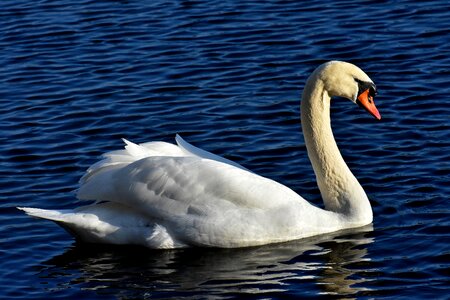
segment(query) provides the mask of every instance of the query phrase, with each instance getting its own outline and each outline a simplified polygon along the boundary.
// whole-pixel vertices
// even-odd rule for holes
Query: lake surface
[[[187,299],[272,298],[449,299],[450,293],[450,35],[450,6],[448,1],[148,1],[7,1],[3,1],[0,15],[0,299],[139,299],[162,298]],[[318,206],[321,202],[299,125],[299,100],[306,78],[322,62],[338,59],[355,63],[368,73],[378,86],[377,105],[383,118],[379,122],[347,101],[337,99],[331,104],[335,136],[345,159],[367,192],[374,210],[373,226],[293,242],[246,249],[193,249],[170,251],[153,251],[144,248],[80,245],[54,223],[28,218],[14,207],[71,208],[84,204],[75,198],[74,192],[83,173],[102,153],[122,147],[121,137],[138,143],[155,140],[172,142],[176,132],[195,145],[238,162],[257,173],[287,185]]]

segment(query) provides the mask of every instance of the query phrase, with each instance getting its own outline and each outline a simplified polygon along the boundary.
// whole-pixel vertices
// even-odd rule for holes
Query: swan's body
[[[304,90],[301,106],[301,121],[309,156],[313,166],[326,210],[313,206],[289,188],[269,179],[256,175],[238,164],[192,146],[177,136],[177,145],[160,142],[152,142],[139,145],[127,142],[126,149],[105,154],[104,159],[91,167],[80,181],[81,185],[77,198],[84,200],[97,200],[97,203],[72,210],[44,210],[32,208],[20,208],[30,215],[54,221],[83,241],[117,244],[136,244],[154,248],[170,248],[196,246],[225,247],[244,247],[286,241],[368,224],[372,222],[372,210],[366,194],[343,160],[335,143],[331,129],[329,112],[331,96],[343,96],[355,102],[363,100],[361,87],[366,87],[374,95],[375,87],[367,75],[354,65],[342,62],[331,62],[318,67],[308,80]],[[362,104],[379,119],[378,112],[368,104]]]

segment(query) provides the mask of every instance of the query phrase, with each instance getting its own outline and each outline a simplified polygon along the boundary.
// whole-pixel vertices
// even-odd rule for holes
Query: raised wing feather
[[[176,141],[178,146],[189,156],[195,156],[220,162],[231,165],[244,170],[248,171],[250,171],[241,165],[235,162],[204,150],[194,146],[185,141],[182,137],[177,134],[176,137]]]

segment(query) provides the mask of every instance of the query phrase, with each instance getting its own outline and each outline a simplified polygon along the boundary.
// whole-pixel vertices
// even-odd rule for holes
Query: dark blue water
[[[2,1],[0,16],[0,299],[96,298],[109,299],[184,298],[190,299],[265,298],[325,298],[448,299],[450,292],[450,212],[449,207],[450,179],[450,6],[447,1],[237,1],[44,1]],[[374,209],[373,227],[283,244],[236,250],[216,250],[194,249],[171,251],[153,251],[141,248],[83,245],[76,244],[68,234],[52,223],[33,219],[16,210],[16,206],[51,208],[72,208],[81,204],[74,195],[79,177],[102,153],[122,147],[121,136],[138,143],[155,140],[172,141],[176,132],[195,145],[234,160],[255,172],[286,184],[314,203],[320,204],[320,197],[307,156],[299,124],[299,97],[307,76],[321,63],[332,59],[344,60],[357,64],[368,73],[378,86],[377,105],[383,118],[380,123],[347,101],[335,100],[332,106],[333,129],[343,155],[368,194]]]

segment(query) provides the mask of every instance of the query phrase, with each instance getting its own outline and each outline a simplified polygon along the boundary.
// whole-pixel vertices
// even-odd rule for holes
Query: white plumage
[[[267,178],[262,177],[231,161],[190,145],[179,136],[175,137],[177,145],[161,142],[151,142],[138,145],[125,140],[125,149],[106,153],[101,161],[91,166],[81,180],[77,198],[84,200],[96,200],[96,203],[71,210],[46,210],[31,208],[19,208],[32,216],[55,221],[82,241],[101,243],[142,245],[152,248],[173,248],[195,246],[224,247],[243,247],[292,240],[351,227],[366,225],[372,221],[371,207],[364,192],[345,164],[332,138],[327,111],[301,117],[309,154],[313,164],[325,204],[331,210],[324,210],[313,206],[289,188]],[[303,98],[302,113],[319,109],[330,100],[324,85],[319,85],[320,81],[333,79],[337,85],[348,81],[354,90],[355,79],[371,82],[365,74],[355,66],[339,61],[320,66],[308,81]],[[330,177],[329,170],[338,173],[331,184],[323,181]],[[339,95],[354,100],[359,92],[357,88],[353,93]],[[324,133],[321,138],[317,138],[315,130],[319,123]],[[323,175],[318,165],[327,166]],[[332,152],[328,153],[320,147],[325,147]],[[335,205],[344,201],[344,207]]]

